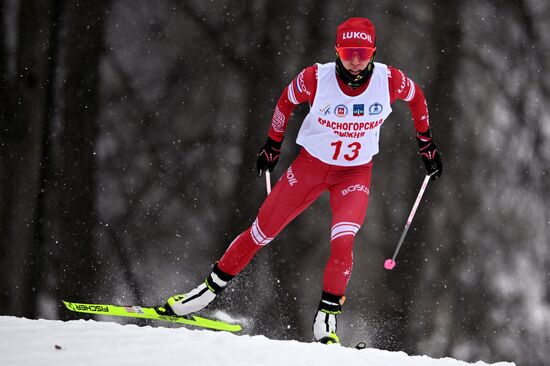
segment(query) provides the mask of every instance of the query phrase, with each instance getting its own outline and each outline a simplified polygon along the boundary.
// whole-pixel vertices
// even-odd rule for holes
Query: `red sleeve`
[[[389,81],[390,103],[392,104],[397,100],[403,100],[407,102],[414,122],[414,127],[417,132],[425,132],[429,127],[429,117],[426,99],[420,87],[404,74],[401,70],[389,66]]]
[[[312,65],[302,70],[283,91],[277,103],[272,119],[271,127],[269,131],[268,136],[274,140],[278,141],[282,141],[290,115],[299,104],[306,102],[312,104],[315,96],[317,84],[317,65]]]

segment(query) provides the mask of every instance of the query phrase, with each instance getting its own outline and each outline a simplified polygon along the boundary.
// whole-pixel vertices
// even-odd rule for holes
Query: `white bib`
[[[373,156],[378,153],[379,132],[381,125],[391,112],[388,78],[388,69],[386,65],[375,62],[375,67],[368,86],[364,92],[357,96],[348,96],[341,90],[336,77],[335,62],[324,64],[318,64],[318,75],[316,95],[309,113],[304,120],[298,134],[296,142],[307,150],[311,155],[328,164],[342,166],[355,166],[365,164],[371,161]]]

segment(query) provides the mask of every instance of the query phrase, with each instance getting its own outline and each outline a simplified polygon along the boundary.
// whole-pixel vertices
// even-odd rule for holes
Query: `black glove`
[[[262,176],[263,172],[267,170],[272,172],[276,165],[279,159],[282,142],[278,142],[268,137],[266,142],[264,146],[260,150],[258,154],[258,158],[256,164],[258,175]]]
[[[417,131],[416,137],[419,147],[419,152],[422,159],[426,167],[427,174],[431,176],[431,180],[434,180],[441,176],[442,172],[442,165],[441,156],[437,149],[435,144],[432,140],[431,130],[429,129],[425,132],[421,133]]]

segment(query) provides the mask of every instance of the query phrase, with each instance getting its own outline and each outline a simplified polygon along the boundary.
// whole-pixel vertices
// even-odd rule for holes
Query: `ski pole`
[[[392,270],[396,264],[395,260],[397,255],[404,240],[406,234],[418,207],[421,199],[425,191],[429,181],[432,175],[426,175],[423,182],[415,202],[407,220],[406,224],[399,241],[397,246],[391,259],[386,259],[384,263],[384,268],[387,270]]]
[[[269,195],[271,191],[271,182],[269,169],[265,171],[266,187],[267,191],[267,195]]]

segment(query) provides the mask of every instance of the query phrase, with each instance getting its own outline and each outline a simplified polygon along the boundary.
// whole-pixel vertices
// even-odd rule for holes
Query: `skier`
[[[177,315],[185,315],[199,311],[211,303],[234,276],[241,272],[259,249],[267,245],[292,220],[327,190],[330,194],[330,203],[333,216],[330,243],[330,255],[324,271],[321,299],[313,323],[314,340],[324,343],[338,343],[336,318],[345,300],[344,292],[351,276],[354,238],[364,221],[368,202],[373,156],[378,153],[379,134],[381,126],[392,110],[391,105],[396,100],[407,101],[412,115],[421,157],[428,173],[434,180],[442,174],[442,162],[432,138],[426,102],[422,90],[399,69],[374,61],[376,48],[375,28],[367,18],[350,18],[337,27],[336,46],[336,61],[307,67],[286,87],[277,103],[266,143],[258,153],[257,170],[260,176],[267,170],[272,172],[279,159],[282,142],[289,117],[297,105],[308,102],[311,109],[303,122],[296,141],[302,147],[300,153],[276,184],[260,208],[258,215],[251,226],[235,238],[204,282],[188,293],[170,297],[165,306]]]

